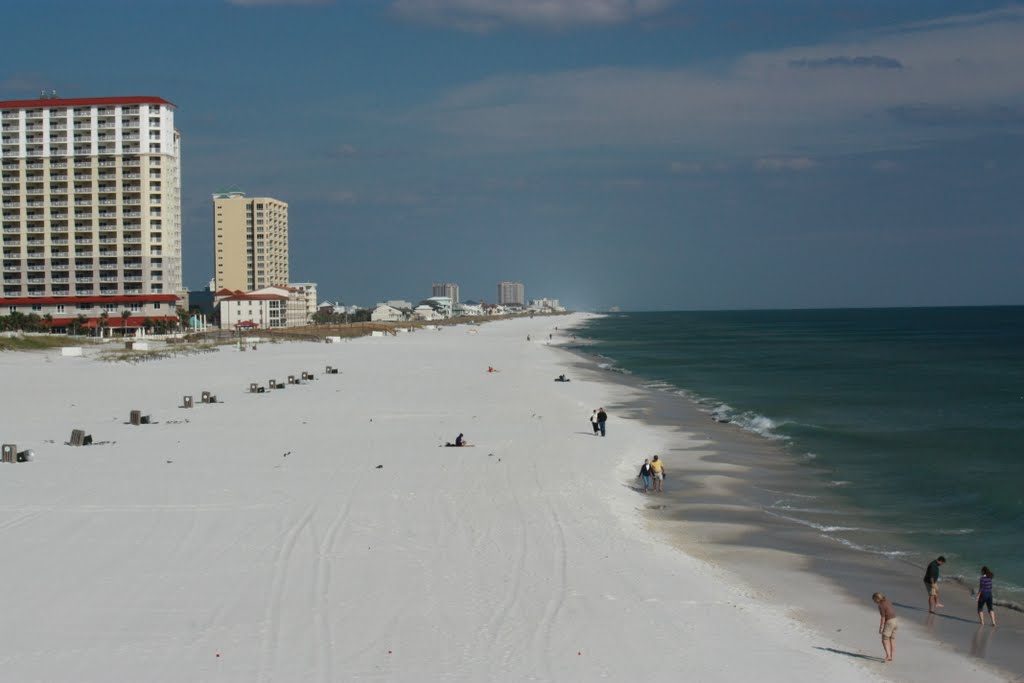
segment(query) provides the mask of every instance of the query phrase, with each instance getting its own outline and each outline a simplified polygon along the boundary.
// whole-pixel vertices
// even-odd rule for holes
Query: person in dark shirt
[[[981,575],[979,581],[978,598],[977,602],[979,621],[981,625],[985,625],[984,613],[983,608],[986,607],[992,622],[992,626],[996,627],[996,618],[993,606],[993,594],[992,596],[994,573],[986,566],[981,567]]]
[[[597,422],[601,436],[604,437],[606,430],[607,414],[603,408],[599,408],[597,415]]]
[[[643,481],[644,493],[648,493],[651,487],[653,474],[649,459],[645,458],[644,462],[640,469],[638,476]]]
[[[461,447],[465,445],[464,438],[464,436],[461,432],[457,437],[455,441],[455,446],[457,447]]]
[[[934,613],[936,608],[940,608],[945,606],[939,602],[938,584],[940,573],[940,568],[946,561],[944,556],[940,556],[928,565],[924,578],[924,582],[929,595],[928,608],[929,613]]]

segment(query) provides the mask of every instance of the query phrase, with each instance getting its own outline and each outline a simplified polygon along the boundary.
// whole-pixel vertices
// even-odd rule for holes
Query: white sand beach
[[[200,681],[872,681],[998,681],[1006,678],[937,646],[909,625],[899,633],[895,663],[880,664],[876,611],[870,601],[846,602],[804,576],[774,570],[764,579],[779,586],[772,599],[721,568],[666,542],[642,512],[651,501],[630,488],[639,463],[680,435],[611,413],[606,439],[588,433],[591,409],[623,401],[627,388],[572,375],[570,355],[545,342],[556,324],[564,330],[574,318],[554,317],[452,327],[335,344],[283,343],[133,364],[61,357],[59,352],[1,354],[0,441],[35,450],[34,462],[0,466],[0,582],[5,586],[0,639],[0,680],[21,682]],[[250,382],[281,381],[305,371],[316,373],[312,382],[262,394],[246,393]],[[808,613],[844,626],[820,633],[796,616]],[[100,443],[80,449],[63,444],[80,427]],[[132,408],[152,416],[155,425],[127,425]],[[442,448],[462,432],[473,448]],[[203,390],[213,391],[222,404],[198,404]],[[196,397],[194,409],[179,408],[184,394]],[[341,369],[338,375],[324,375],[325,364]],[[565,371],[572,382],[551,381]]]

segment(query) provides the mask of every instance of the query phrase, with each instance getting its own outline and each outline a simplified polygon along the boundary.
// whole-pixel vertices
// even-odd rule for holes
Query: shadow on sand
[[[939,618],[963,622],[975,625],[979,622],[975,619],[970,619],[937,612],[928,613],[928,619]],[[893,605],[902,609],[920,612],[926,612],[925,608],[894,602]]]
[[[867,655],[859,653],[847,651],[829,647],[825,647],[815,646],[816,649],[846,656],[884,663],[884,658],[880,657]]]

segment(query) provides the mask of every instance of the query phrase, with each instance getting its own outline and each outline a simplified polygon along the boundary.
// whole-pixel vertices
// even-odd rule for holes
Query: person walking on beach
[[[651,463],[651,468],[653,476],[654,490],[659,493],[663,491],[663,482],[666,472],[662,461],[660,461],[659,456],[655,454]]]
[[[934,613],[936,608],[945,607],[939,601],[938,584],[940,573],[940,568],[946,561],[944,556],[939,556],[928,565],[924,579],[925,586],[929,596],[929,613]]]
[[[593,433],[596,437],[599,431],[598,419],[597,414],[597,409],[594,409],[590,418],[591,425],[592,425]]]
[[[600,435],[604,438],[606,431],[606,423],[608,417],[603,407],[600,407],[597,413],[597,422],[599,427]]]
[[[653,471],[649,459],[645,458],[644,462],[640,469],[638,476],[642,481],[644,489],[644,493],[648,493],[651,488],[653,475]]]
[[[872,595],[873,601],[877,604],[880,615],[879,633],[881,636],[881,641],[885,655],[885,662],[889,662],[893,661],[895,642],[895,634],[898,628],[898,622],[893,605],[890,601],[884,594],[877,592]]]
[[[993,598],[992,594],[994,574],[986,565],[981,568],[981,575],[979,580],[978,597],[977,605],[978,609],[979,622],[983,626],[985,623],[983,607],[987,608],[993,627],[996,627],[996,618],[993,606]]]

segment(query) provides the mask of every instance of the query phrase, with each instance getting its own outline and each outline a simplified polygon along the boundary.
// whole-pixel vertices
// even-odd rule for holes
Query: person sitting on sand
[[[872,595],[873,601],[877,604],[880,615],[880,619],[879,632],[885,656],[885,662],[889,662],[893,661],[895,641],[895,634],[898,628],[898,622],[893,605],[890,601],[884,594],[877,592]]]
[[[996,627],[996,618],[993,606],[993,594],[992,596],[994,573],[986,566],[981,567],[981,575],[979,580],[979,584],[977,604],[979,621],[981,625],[985,624],[983,607],[986,607],[992,622],[992,626]]]
[[[468,446],[469,444],[465,441],[464,436],[461,432],[456,438],[455,443],[447,442],[445,443],[445,447],[459,447]]]

